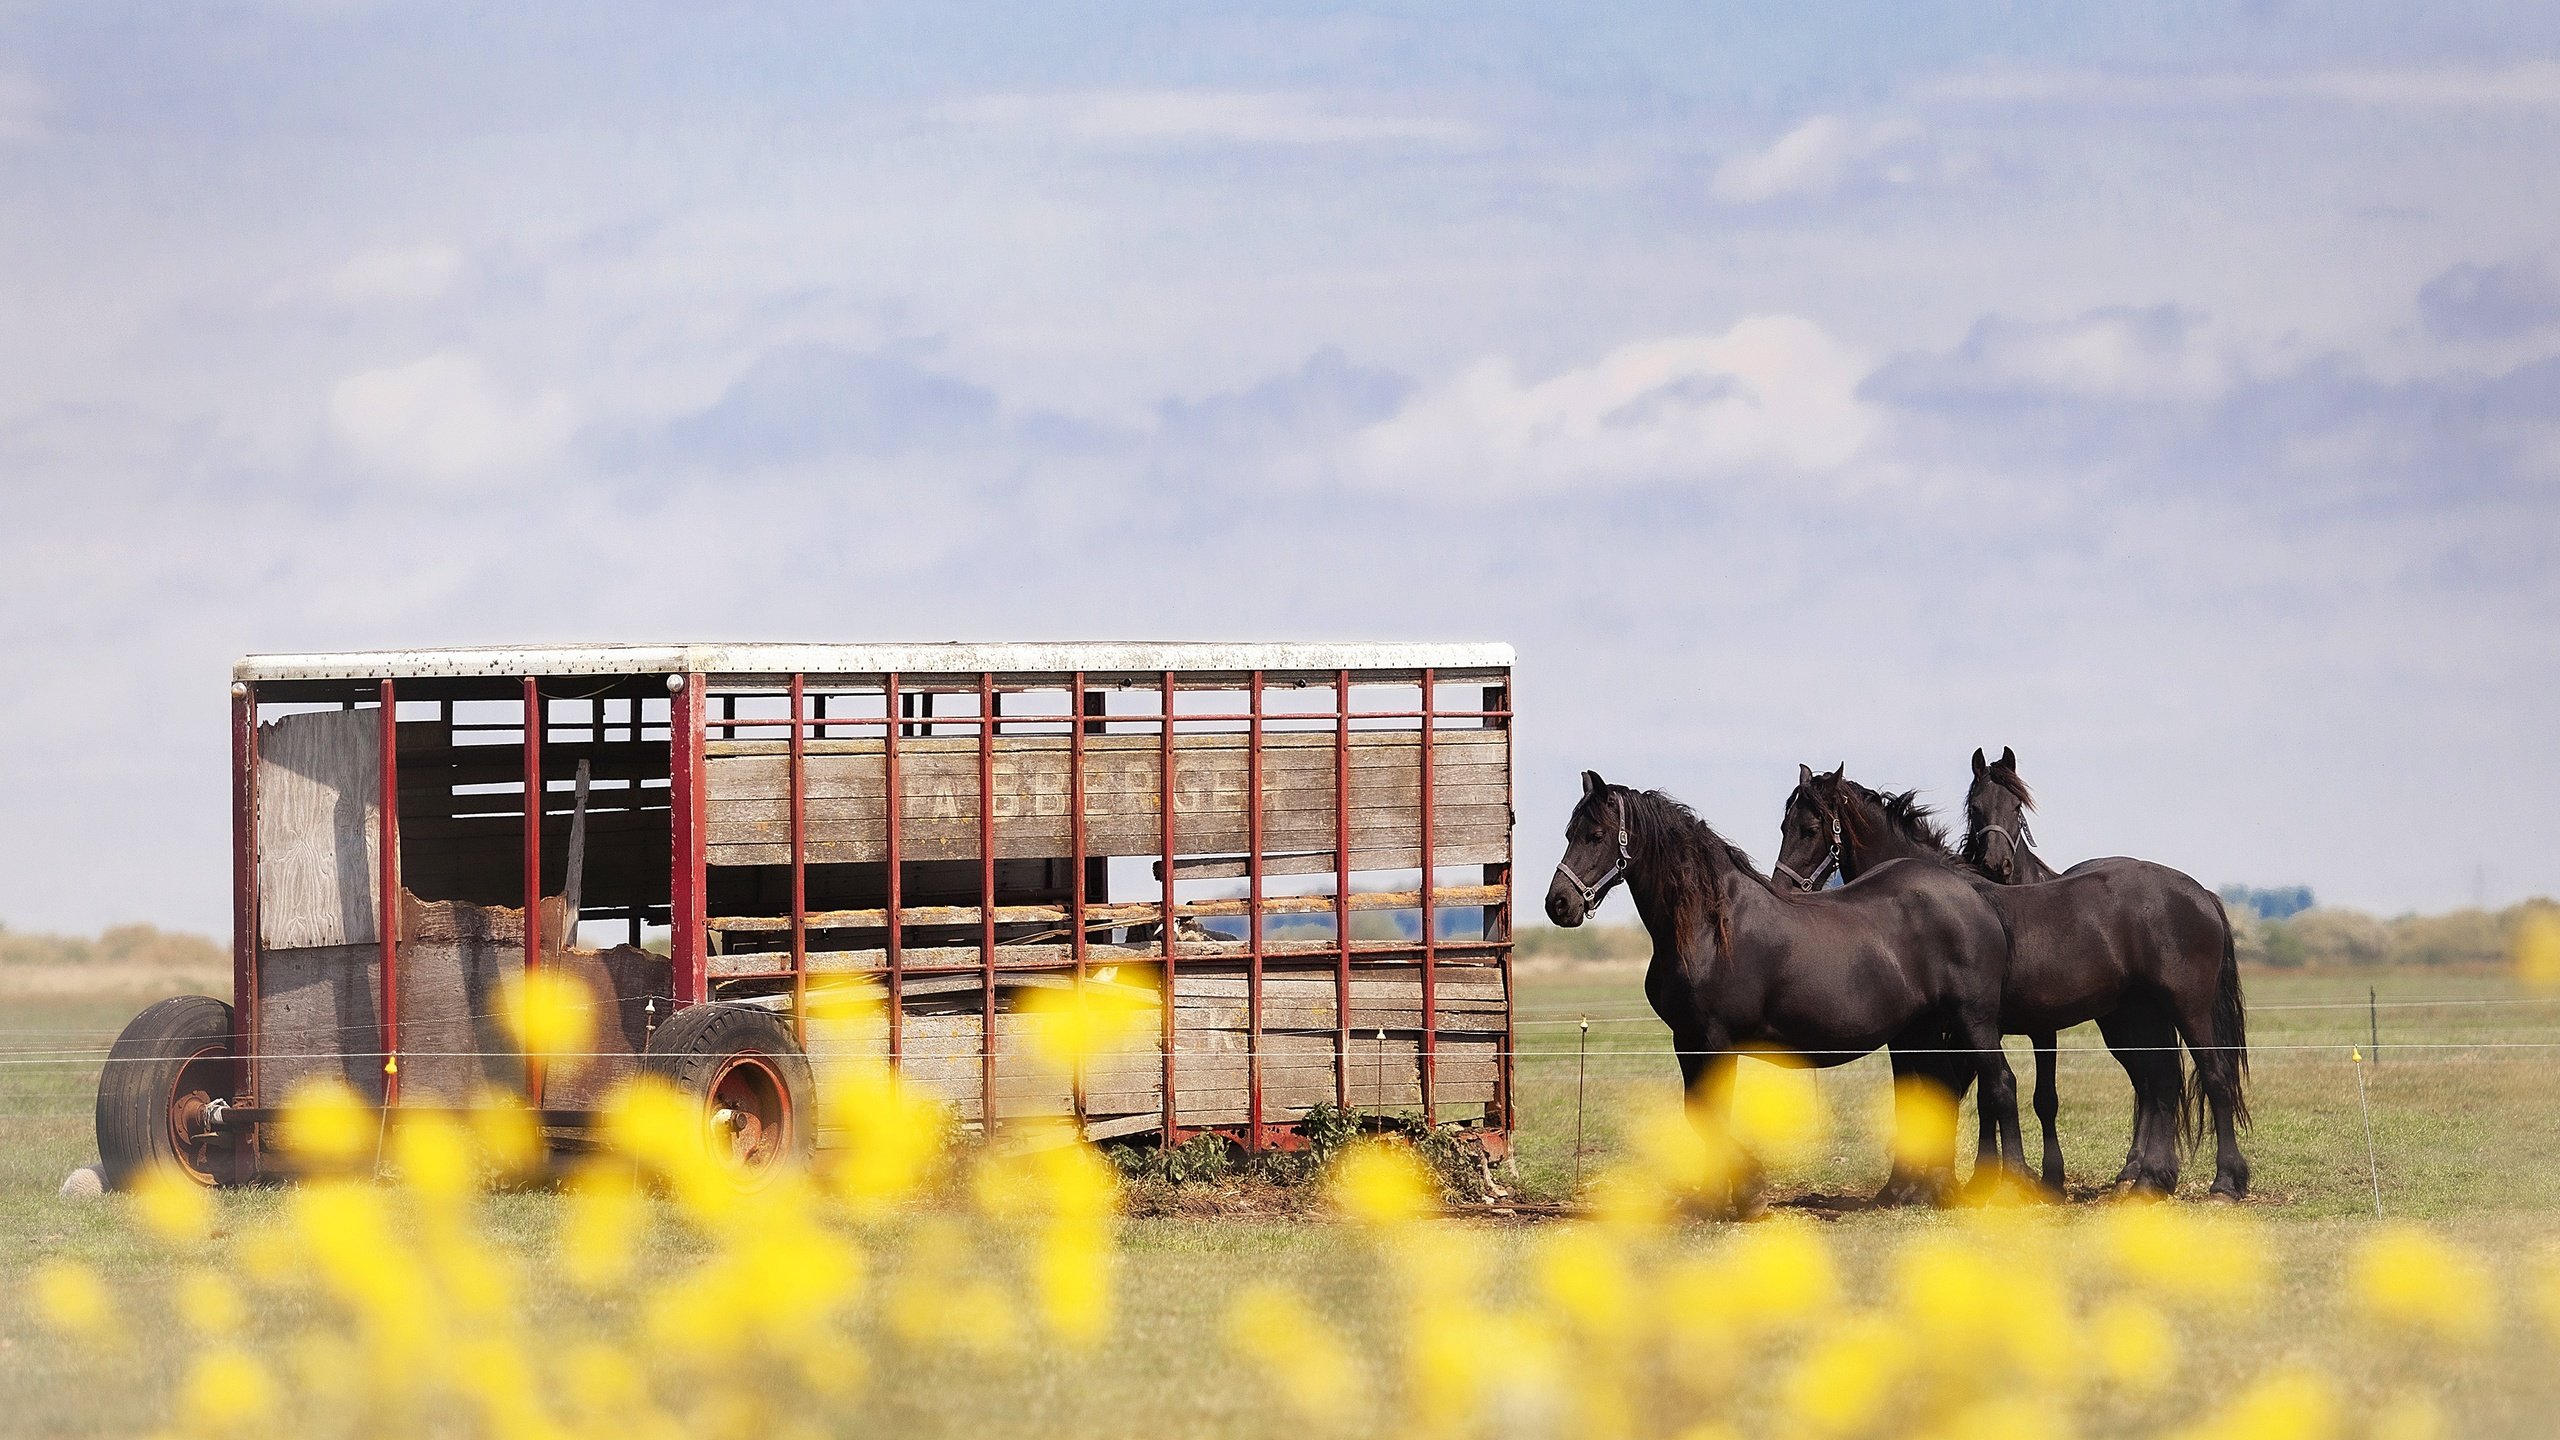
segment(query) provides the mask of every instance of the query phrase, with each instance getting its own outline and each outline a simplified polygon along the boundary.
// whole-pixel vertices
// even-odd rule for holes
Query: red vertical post
[[[884,677],[884,778],[885,934],[887,982],[888,1053],[893,1069],[902,1061],[903,1048],[902,867],[901,838],[902,787],[899,758],[900,714],[901,703],[899,677],[893,672]]]
[[[981,867],[980,922],[981,926],[982,1072],[982,1136],[993,1137],[997,1116],[997,1035],[995,929],[996,900],[994,818],[995,692],[992,673],[981,672],[979,684],[979,807],[978,845]]]
[[[399,1091],[398,1057],[399,1048],[398,965],[399,908],[397,735],[395,685],[387,677],[378,686],[379,723],[377,923],[379,947],[380,1021],[383,1052],[384,1105],[396,1105]]]
[[[548,801],[542,749],[547,718],[536,678],[527,676],[521,682],[523,822],[521,852],[522,888],[524,908],[523,971],[528,980],[539,969],[543,948],[541,905],[542,893],[542,826]],[[546,1076],[539,1056],[527,1056],[527,1085],[531,1105],[541,1108]]]
[[[1070,922],[1072,959],[1079,1006],[1084,1005],[1088,954],[1086,853],[1087,847],[1084,745],[1086,696],[1083,671],[1071,676],[1069,739],[1069,783],[1071,870]],[[1081,1057],[1072,1076],[1071,1101],[1080,1134],[1086,1113],[1086,1075]]]
[[[1248,1150],[1259,1151],[1264,1145],[1264,1107],[1262,1053],[1264,940],[1263,935],[1263,727],[1264,687],[1262,671],[1251,671],[1248,713],[1248,844],[1247,848],[1248,908],[1248,1052]]]
[[[1349,815],[1349,784],[1351,696],[1350,671],[1341,669],[1336,676],[1334,754],[1335,877],[1337,1044],[1337,1105],[1346,1110],[1351,1106],[1349,1074],[1351,1025],[1351,925],[1350,921],[1351,829]]]
[[[1161,672],[1159,770],[1162,891],[1160,937],[1163,965],[1161,1015],[1162,1025],[1163,1103],[1162,1146],[1171,1148],[1178,1119],[1176,1044],[1176,976],[1178,955],[1175,878],[1176,870],[1176,800],[1177,782],[1174,716],[1176,689],[1174,671]]]
[[[792,999],[794,1040],[805,1050],[807,1045],[806,1022],[806,851],[805,836],[806,744],[803,710],[805,701],[805,675],[794,672],[789,685],[788,817],[790,853]]]
[[[1425,1125],[1436,1125],[1436,947],[1434,895],[1435,783],[1434,747],[1436,672],[1426,667],[1421,675],[1420,788],[1420,819],[1421,1019],[1419,1067],[1420,1091]]]
[[[256,689],[246,681],[232,685],[231,716],[233,905],[233,974],[232,1053],[237,1062],[238,1100],[253,1105],[257,1102],[253,1053],[258,1038],[260,925],[256,817],[258,748]]]
[[[671,876],[670,949],[677,1006],[703,1003],[707,998],[706,884],[707,880],[704,727],[706,701],[704,676],[697,672],[669,677],[675,688],[670,711],[672,871]]]
[[[1495,1117],[1506,1136],[1517,1127],[1513,1081],[1517,1055],[1515,1002],[1511,945],[1513,913],[1512,902],[1513,868],[1510,862],[1511,838],[1506,832],[1504,863],[1488,868],[1488,881],[1500,886],[1501,896],[1496,906],[1487,910],[1484,918],[1485,938],[1501,941],[1495,952],[1502,989],[1504,1025],[1503,1051],[1497,1060]],[[1510,814],[1513,797],[1513,751],[1510,715],[1510,690],[1506,673],[1504,686],[1486,687],[1483,693],[1484,725],[1504,730],[1505,786],[1506,815]]]

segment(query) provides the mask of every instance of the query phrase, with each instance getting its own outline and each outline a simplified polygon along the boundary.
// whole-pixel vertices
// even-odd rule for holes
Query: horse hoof
[[[2236,1206],[2243,1203],[2243,1197],[2233,1192],[2217,1188],[2208,1192],[2204,1199],[2205,1204],[2217,1206]]]

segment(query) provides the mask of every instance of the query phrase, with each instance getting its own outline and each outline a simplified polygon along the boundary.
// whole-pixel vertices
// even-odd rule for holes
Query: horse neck
[[[1715,915],[1724,915],[1723,929],[1729,930],[1737,905],[1748,905],[1753,889],[1767,890],[1760,877],[1735,864],[1720,840],[1689,837],[1668,824],[1654,823],[1647,826],[1648,852],[1637,857],[1628,874],[1628,890],[1648,931],[1660,949],[1678,950],[1684,938],[1684,924],[1693,918],[1705,929],[1719,929]],[[1722,948],[1723,935],[1702,942],[1713,952]]]
[[[2020,845],[2016,847],[2019,883],[2039,883],[2059,878],[2061,872],[2053,868],[2027,847]]]
[[[1892,860],[1918,858],[1944,858],[1944,852],[1905,832],[1888,818],[1882,807],[1860,805],[1855,823],[1842,826],[1841,867],[1844,880],[1853,880],[1867,871]],[[1874,839],[1860,839],[1860,825]]]

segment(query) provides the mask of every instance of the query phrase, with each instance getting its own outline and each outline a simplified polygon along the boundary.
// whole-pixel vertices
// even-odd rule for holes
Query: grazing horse
[[[1753,1050],[1784,1049],[1827,1068],[1896,1042],[1950,1035],[1970,1054],[1987,1135],[1980,1163],[2023,1171],[2015,1082],[1999,1043],[1998,1009],[2009,940],[1982,887],[1946,867],[1910,864],[1883,867],[1858,884],[1810,895],[1779,890],[1687,807],[1663,794],[1613,785],[1586,770],[1582,796],[1566,825],[1566,849],[1546,897],[1547,916],[1560,927],[1578,927],[1613,886],[1624,879],[1654,946],[1645,986],[1649,1002],[1671,1031],[1688,1093],[1703,1103],[1723,1103],[1737,1056]]]
[[[2114,923],[2109,882],[2098,874],[2053,884],[2003,885],[1961,860],[1916,792],[1887,795],[1846,779],[1842,769],[1820,774],[1800,765],[1799,784],[1788,800],[1776,873],[1802,888],[1815,888],[1832,868],[1852,882],[1880,865],[1899,860],[1948,868],[1973,877],[2002,915],[2012,942],[2000,1016],[2004,1032],[2029,1035],[2036,1053],[2035,1109],[2043,1140],[2042,1180],[2054,1192],[2066,1181],[2057,1123],[2056,1032],[2066,1025],[2096,1020],[2134,1088],[2135,1112],[2128,1152],[2118,1186],[2174,1188],[2177,1159],[2173,1145],[2181,1091],[2176,1033],[2164,1008],[2126,982],[2129,976],[2157,972],[2156,958],[2133,953],[2161,939],[2141,927]],[[1910,1066],[1962,1093],[1968,1078],[1959,1068],[1914,1059]]]
[[[2148,992],[2186,1047],[2195,1070],[2178,1116],[2179,1139],[2193,1141],[2209,1105],[2217,1153],[2212,1195],[2233,1200],[2246,1196],[2250,1168],[2238,1145],[2237,1130],[2249,1123],[2245,1089],[2248,1067],[2244,1001],[2229,918],[2218,897],[2181,871],[2119,856],[2085,861],[2058,874],[2034,854],[2026,817],[2034,798],[2019,775],[2013,750],[2005,747],[1999,760],[1987,762],[1980,748],[1972,756],[1973,777],[1966,797],[1967,831],[1961,852],[1965,859],[2007,886],[2065,885],[2094,874],[2107,882],[2106,894],[2126,922],[2152,938],[2154,968],[2124,975],[2130,993]],[[2171,1145],[2169,1180],[2173,1189],[2177,1146]],[[2154,1052],[2175,1054],[2163,1039]]]

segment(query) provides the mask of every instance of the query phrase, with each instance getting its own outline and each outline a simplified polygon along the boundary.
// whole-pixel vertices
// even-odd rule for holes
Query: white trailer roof
[[[1093,642],[794,643],[602,644],[407,649],[323,654],[252,655],[234,665],[234,679],[245,682],[698,673],[733,676],[952,673],[1138,675],[1168,671],[1192,673],[1472,670],[1508,669],[1514,662],[1513,648],[1506,643],[1097,641]]]

